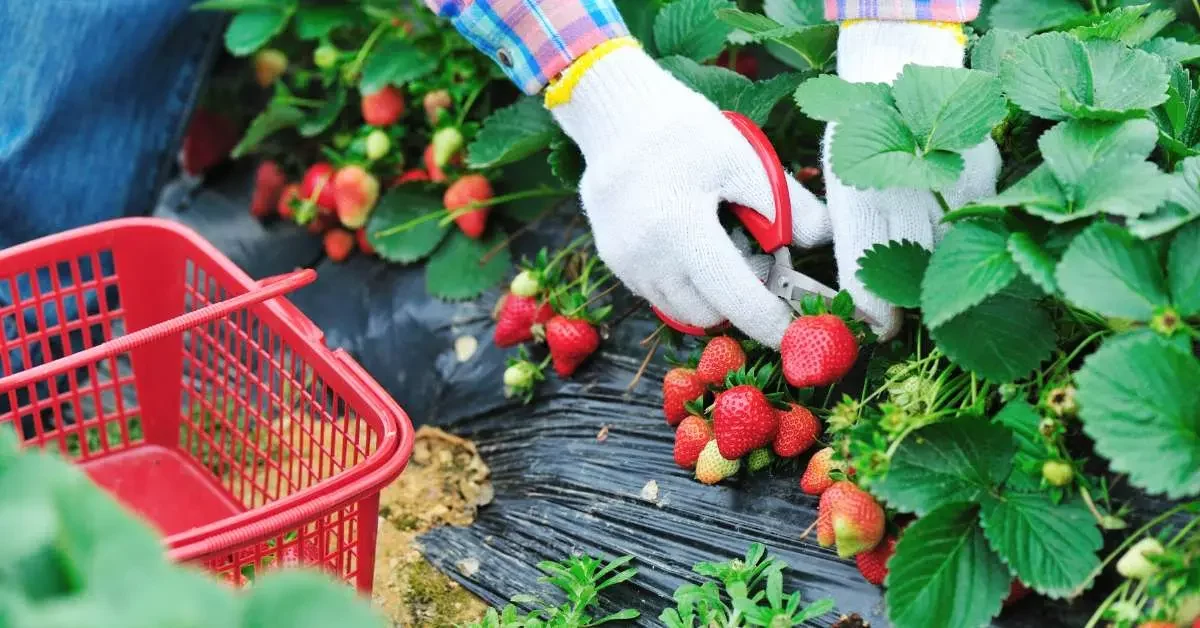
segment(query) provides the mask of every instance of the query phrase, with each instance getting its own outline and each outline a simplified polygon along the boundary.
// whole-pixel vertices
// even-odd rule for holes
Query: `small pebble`
[[[599,442],[603,442],[607,440],[609,432],[610,426],[608,425],[604,425],[597,434],[596,439]]]
[[[658,501],[659,492],[659,488],[656,481],[650,480],[642,489],[640,495],[643,500],[653,502]]]
[[[459,362],[465,362],[471,358],[477,350],[478,346],[478,341],[472,336],[461,336],[455,340],[454,346],[456,357]]]
[[[460,560],[455,563],[456,567],[462,575],[469,578],[474,576],[480,570],[480,561],[476,558],[468,558]]]

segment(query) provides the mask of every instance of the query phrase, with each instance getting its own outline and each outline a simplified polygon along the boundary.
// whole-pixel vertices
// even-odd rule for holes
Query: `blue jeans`
[[[107,219],[149,213],[172,167],[190,113],[218,44],[224,19],[222,14],[190,11],[191,0],[0,0],[0,211],[0,248]],[[15,372],[82,348],[82,337],[71,339],[72,347],[49,347],[50,356],[35,350],[27,366],[21,358],[13,364]],[[28,293],[30,281],[0,282],[0,307],[11,304],[13,292]],[[28,307],[18,314],[28,330],[38,326],[36,312]],[[17,320],[6,317],[2,325],[6,339],[17,337]],[[91,298],[81,305],[94,314],[99,309],[98,299]],[[69,307],[61,314],[70,321],[79,318],[75,307]],[[48,269],[37,278],[38,283],[49,283]],[[0,414],[8,410],[8,400],[0,397]],[[70,284],[70,276],[56,270],[64,284]],[[27,430],[33,417],[22,417]],[[46,310],[48,319],[56,318],[58,313]]]

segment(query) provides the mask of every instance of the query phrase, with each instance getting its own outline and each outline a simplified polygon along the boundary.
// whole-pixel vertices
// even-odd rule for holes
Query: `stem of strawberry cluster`
[[[456,209],[448,214],[441,222],[440,226],[446,226],[456,218],[480,209],[497,206],[504,203],[535,198],[568,196],[576,194],[576,190],[541,188],[493,197],[485,201],[475,201]]]
[[[941,209],[944,215],[948,215],[952,211],[947,202],[945,198],[940,191],[931,191]]]
[[[424,223],[438,218],[448,213],[443,210],[438,210],[423,215],[409,221],[382,231],[378,233],[376,237],[386,237],[402,233],[412,229]]]
[[[379,39],[384,33],[390,24],[388,21],[381,21],[372,32],[359,51],[350,65],[350,73],[356,76],[360,73],[362,66],[370,52]]]
[[[620,287],[620,283],[615,283],[602,292],[590,298],[588,301],[564,314],[564,316],[570,317],[582,311],[586,311],[591,305],[610,294]]]

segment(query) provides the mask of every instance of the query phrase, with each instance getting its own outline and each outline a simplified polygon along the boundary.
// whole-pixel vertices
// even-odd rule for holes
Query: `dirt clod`
[[[373,601],[395,626],[450,626],[476,620],[486,611],[486,605],[428,563],[420,554],[416,538],[428,530],[445,525],[464,526],[473,522],[478,509],[495,498],[489,478],[490,472],[471,442],[434,428],[422,427],[417,432],[410,464],[398,480],[382,491],[380,512],[381,518],[377,548]],[[455,565],[461,574],[470,577],[480,569],[479,560],[467,558]]]

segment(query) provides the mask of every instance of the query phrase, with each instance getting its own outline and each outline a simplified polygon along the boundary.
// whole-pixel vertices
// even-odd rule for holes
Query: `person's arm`
[[[758,341],[777,347],[793,315],[789,306],[768,291],[718,220],[717,210],[722,199],[745,205],[773,218],[774,200],[762,163],[747,141],[710,101],[675,78],[645,53],[627,30],[612,0],[425,0],[440,15],[450,19],[467,39],[496,61],[527,94],[544,91],[545,106],[584,154],[586,168],[579,187],[582,204],[592,228],[596,249],[611,271],[632,291],[678,322],[708,329],[726,319]],[[828,241],[829,221],[823,204],[790,177],[794,242],[808,246]]]
[[[458,31],[482,52],[494,60],[515,84],[528,94],[538,93],[553,79],[581,57],[602,43],[630,35],[621,15],[611,0],[425,0],[427,5],[440,16],[450,19]]]

